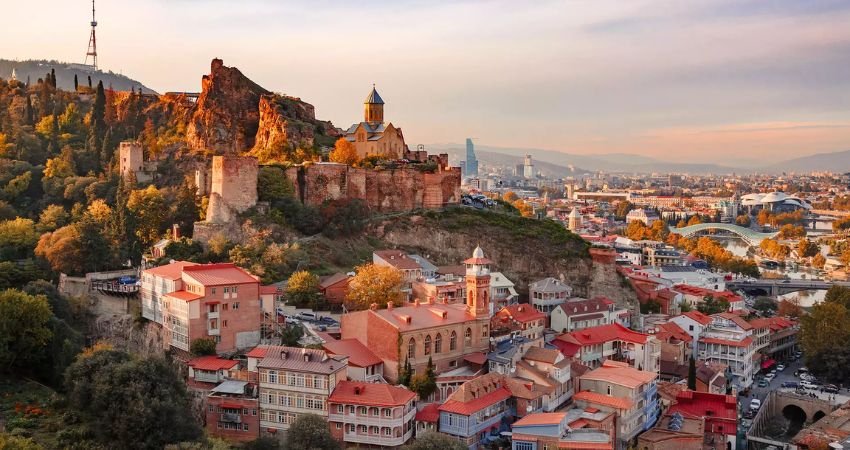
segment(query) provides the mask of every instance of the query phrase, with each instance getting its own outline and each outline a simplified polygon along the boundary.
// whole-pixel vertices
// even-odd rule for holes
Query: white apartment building
[[[698,358],[702,360],[719,362],[727,365],[732,373],[732,384],[739,389],[744,389],[752,386],[754,371],[753,357],[755,353],[756,343],[753,334],[753,327],[741,317],[732,313],[722,313],[711,316],[712,322],[701,333],[698,344]]]

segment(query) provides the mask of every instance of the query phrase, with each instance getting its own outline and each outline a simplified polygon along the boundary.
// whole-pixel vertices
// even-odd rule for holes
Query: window
[[[239,304],[238,302],[234,302],[232,306],[233,311],[234,310],[237,310],[239,308]]]
[[[385,427],[384,430],[384,435],[386,436],[390,436],[392,435],[392,431],[391,428]]]
[[[224,287],[223,293],[228,294],[230,292],[230,288],[228,287]]]
[[[237,286],[233,286],[231,289],[232,294],[233,293],[237,293]]]
[[[434,354],[438,354],[442,352],[442,338],[441,334],[438,333],[435,338],[434,343]]]
[[[457,336],[455,331],[452,331],[452,332],[450,336],[449,350],[452,351],[456,350],[457,344]]]
[[[337,430],[342,429],[342,424],[337,422],[336,424],[335,422],[335,427]]]
[[[244,423],[242,425],[242,430],[245,431],[249,431],[249,425]]]
[[[457,366],[457,361],[455,360],[449,362],[449,367],[452,368],[456,368]]]
[[[359,432],[364,434],[367,433],[368,429],[367,426],[363,425],[360,425],[358,426]]]
[[[534,444],[530,442],[513,441],[514,449],[515,450],[534,450]]]
[[[361,406],[359,409],[359,414],[362,415],[367,415],[367,408]]]
[[[374,416],[378,416],[379,414],[379,409],[374,407],[370,409],[370,415]]]
[[[223,327],[227,327],[228,326],[228,322],[227,320],[223,320],[222,323]]]
[[[342,405],[337,405],[337,413],[342,414],[344,411],[344,406]]]
[[[392,415],[392,410],[390,409],[384,409],[384,416],[387,417],[391,417]]]
[[[471,337],[472,333],[471,332],[471,328],[467,328],[465,332],[465,344],[468,345],[471,343]]]
[[[212,405],[210,405],[209,408],[208,408],[210,412],[214,412],[214,406]]]
[[[268,382],[271,383],[277,383],[278,381],[278,375],[277,371],[268,371]]]
[[[377,435],[379,434],[379,427],[375,426],[372,426],[370,432],[370,434]]]
[[[431,351],[431,348],[432,340],[430,335],[429,335],[425,337],[424,342],[424,355],[430,355]]]
[[[410,359],[414,358],[415,354],[415,340],[416,339],[412,338],[409,340],[408,347],[408,358]]]

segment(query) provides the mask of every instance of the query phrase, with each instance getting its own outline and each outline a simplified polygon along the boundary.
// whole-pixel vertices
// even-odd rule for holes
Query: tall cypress
[[[696,369],[695,360],[692,355],[689,360],[688,377],[688,383],[687,385],[689,390],[696,391]]]
[[[102,143],[102,139],[105,132],[106,125],[105,122],[105,115],[106,97],[102,81],[99,81],[95,98],[92,110],[92,127],[93,127],[96,140],[95,148],[99,147]]]
[[[90,75],[86,78],[88,78],[88,85],[89,89],[92,89],[93,85],[92,84],[92,80]]]
[[[34,125],[34,119],[33,108],[32,104],[31,95],[27,94],[25,114],[26,125]]]
[[[51,84],[55,89],[57,86],[57,82],[56,78],[55,69],[53,68],[51,68]]]
[[[74,91],[77,92],[78,90],[78,76],[76,73],[74,76]]]

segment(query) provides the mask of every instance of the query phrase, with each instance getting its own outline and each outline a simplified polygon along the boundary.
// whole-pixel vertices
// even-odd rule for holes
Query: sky
[[[551,149],[575,154],[632,153],[677,162],[753,163],[850,149],[850,0],[613,0],[551,1],[407,0],[313,1],[243,0],[101,0],[98,6],[98,48],[100,67],[130,76],[157,91],[197,91],[213,57],[221,58],[267,89],[299,97],[315,106],[317,116],[343,128],[362,119],[362,103],[374,82],[385,102],[385,119],[403,128],[407,144],[462,143],[468,136],[485,145]],[[86,0],[40,0],[36,6],[22,1],[4,5],[0,38],[0,58],[15,59],[43,58],[82,63],[89,35],[90,5]]]

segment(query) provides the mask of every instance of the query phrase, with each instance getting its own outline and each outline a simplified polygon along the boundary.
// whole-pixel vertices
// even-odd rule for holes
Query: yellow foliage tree
[[[330,161],[350,165],[354,165],[359,162],[359,158],[353,144],[343,137],[341,137],[336,142],[334,148],[329,154]]]
[[[346,307],[350,310],[357,310],[368,309],[373,302],[384,307],[388,302],[399,303],[402,297],[402,275],[400,271],[392,267],[367,263],[356,268],[356,274],[352,279],[349,285],[349,291],[346,298]]]

